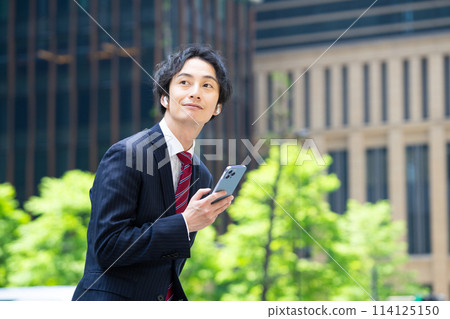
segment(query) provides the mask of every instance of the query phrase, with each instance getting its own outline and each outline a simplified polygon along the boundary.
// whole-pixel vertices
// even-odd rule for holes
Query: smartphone
[[[233,193],[244,174],[246,170],[246,165],[236,165],[232,166],[227,166],[222,175],[214,189],[212,193],[217,192],[224,190],[228,193],[227,194],[213,201],[212,204],[217,202],[224,198],[229,196]]]

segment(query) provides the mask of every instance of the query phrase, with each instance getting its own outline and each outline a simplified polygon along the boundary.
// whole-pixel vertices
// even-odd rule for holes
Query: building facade
[[[450,3],[446,1],[380,1],[371,7],[373,1],[300,0],[296,1],[266,1],[258,6],[256,12],[256,54],[254,66],[256,99],[256,117],[266,112],[256,123],[256,135],[290,126],[292,131],[305,132],[314,139],[321,153],[328,153],[334,158],[330,171],[336,173],[341,181],[340,189],[329,196],[331,210],[342,214],[350,197],[361,202],[387,199],[391,202],[393,219],[406,221],[408,250],[411,258],[406,268],[416,270],[421,283],[431,287],[433,292],[448,297],[450,284],[449,232],[450,192]],[[281,98],[274,102],[291,84],[292,86]],[[273,104],[269,112],[265,110]]]
[[[225,58],[236,91],[221,115],[210,125],[206,125],[201,137],[237,138],[248,136],[252,101],[251,74],[253,43],[252,38],[253,16],[251,7],[247,1],[165,0],[90,0],[68,1],[46,0],[6,0],[0,2],[0,182],[10,182],[15,186],[19,200],[23,201],[37,192],[36,187],[43,176],[61,176],[65,171],[76,168],[95,172],[100,159],[110,145],[123,138],[155,124],[160,118],[159,101],[155,101],[152,92],[152,70],[167,54],[188,43],[206,43],[220,51]],[[218,176],[226,164],[219,162],[209,162],[208,167]]]

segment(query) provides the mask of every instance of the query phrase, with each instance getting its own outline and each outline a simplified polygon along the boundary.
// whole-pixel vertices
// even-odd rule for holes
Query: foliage
[[[412,294],[420,292],[411,274],[401,269],[407,258],[403,239],[405,231],[404,222],[392,221],[389,203],[365,204],[349,201],[347,212],[341,216],[330,211],[325,195],[340,186],[336,176],[325,173],[331,158],[325,157],[326,165],[318,165],[311,155],[295,146],[289,146],[287,155],[275,147],[271,148],[265,164],[247,174],[247,178],[229,212],[233,222],[225,234],[220,237],[212,226],[197,233],[196,242],[183,272],[181,280],[188,296],[194,300],[368,300],[372,297],[383,300],[394,294]],[[32,221],[18,206],[14,198],[14,189],[9,185],[0,185],[0,284],[6,286],[51,285],[75,285],[81,277],[85,259],[87,227],[90,213],[89,190],[95,176],[79,171],[70,171],[61,178],[44,178],[39,188],[41,193],[24,204],[25,208],[33,217]]]
[[[385,203],[361,205],[353,201],[349,202],[349,210],[345,215],[339,215],[330,211],[325,195],[340,185],[335,175],[327,175],[325,166],[320,166],[297,147],[289,147],[287,165],[279,165],[285,161],[277,148],[272,148],[266,164],[247,174],[247,178],[229,212],[234,222],[226,233],[218,238],[212,227],[200,231],[192,252],[192,259],[188,261],[182,276],[183,284],[192,300],[369,300],[373,294],[383,299],[392,294],[417,292],[415,284],[404,284],[412,281],[411,276],[398,276],[399,268],[406,260],[405,244],[400,242],[404,232],[404,223],[391,221],[389,206]],[[376,288],[371,289],[373,282],[377,283]],[[328,156],[326,162],[331,163]]]
[[[20,238],[13,242],[7,247],[15,253],[9,260],[8,265],[14,270],[9,279],[9,285],[16,286],[55,285],[75,285],[81,277],[84,265],[86,246],[86,233],[90,212],[89,189],[92,185],[94,176],[90,173],[78,171],[69,171],[60,179],[47,177],[43,178],[39,187],[40,195],[31,198],[25,204],[25,208],[36,219],[19,227]]]
[[[194,246],[195,248],[191,249],[191,258],[187,260],[185,268],[181,275],[181,281],[186,294],[190,299],[201,300],[219,300],[221,296],[224,292],[222,288],[217,285],[216,276],[217,272],[221,269],[217,257],[220,252],[220,244],[217,240],[215,227],[210,226],[197,233]]]
[[[7,266],[7,260],[11,255],[11,251],[8,249],[7,244],[18,238],[18,233],[17,228],[21,225],[27,223],[29,220],[29,216],[18,207],[18,203],[15,199],[15,190],[10,184],[6,183],[4,184],[0,184],[0,287],[6,286],[8,282],[8,276],[10,272]]]
[[[413,273],[401,271],[401,266],[407,261],[406,242],[402,241],[406,229],[404,221],[392,221],[390,207],[387,201],[382,201],[375,204],[368,203],[362,204],[350,199],[347,211],[338,221],[338,227],[340,234],[340,241],[335,245],[342,255],[347,255],[352,259],[351,268],[353,277],[377,300],[384,300],[390,296],[396,295],[413,294],[418,292],[422,289],[414,282]],[[365,298],[361,289],[356,290],[349,287],[343,287],[342,294],[353,299]]]

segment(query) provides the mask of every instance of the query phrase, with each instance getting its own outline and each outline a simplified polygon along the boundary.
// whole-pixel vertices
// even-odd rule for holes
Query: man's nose
[[[199,100],[200,98],[200,94],[199,85],[196,84],[191,87],[191,91],[189,92],[189,96],[191,99],[195,99]]]

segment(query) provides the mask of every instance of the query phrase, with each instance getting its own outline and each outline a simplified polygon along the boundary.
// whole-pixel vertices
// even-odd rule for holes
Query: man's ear
[[[169,103],[168,101],[168,97],[166,95],[163,95],[162,97],[161,95],[160,102],[165,108],[167,108]]]
[[[217,104],[214,114],[215,115],[217,116],[218,115],[221,113],[221,109],[222,105],[221,104]]]

